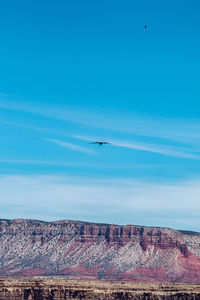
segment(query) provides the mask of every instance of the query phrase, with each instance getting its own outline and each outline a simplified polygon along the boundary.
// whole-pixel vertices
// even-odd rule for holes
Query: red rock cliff
[[[98,279],[113,280],[150,281],[183,281],[200,282],[200,234],[194,233],[183,232],[165,228],[155,228],[129,225],[123,226],[104,224],[96,224],[74,221],[69,221],[45,222],[30,220],[0,220],[0,242],[2,246],[0,250],[0,276],[22,276],[45,275],[63,275],[72,278]]]

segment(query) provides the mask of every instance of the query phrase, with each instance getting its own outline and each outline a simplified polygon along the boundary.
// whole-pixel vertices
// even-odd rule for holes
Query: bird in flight
[[[93,142],[89,144],[99,144],[101,146],[104,144],[111,144],[111,143],[100,141],[95,141],[97,142]]]

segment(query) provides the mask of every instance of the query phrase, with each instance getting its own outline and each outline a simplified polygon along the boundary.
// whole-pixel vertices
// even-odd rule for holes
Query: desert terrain
[[[160,300],[169,299],[200,299],[200,284],[167,283],[142,283],[120,282],[89,281],[77,280],[68,280],[61,278],[49,278],[21,279],[5,278],[7,279],[0,278],[0,299],[3,300],[48,300],[80,299],[95,300],[112,300],[116,299],[121,300],[138,299],[156,299]]]

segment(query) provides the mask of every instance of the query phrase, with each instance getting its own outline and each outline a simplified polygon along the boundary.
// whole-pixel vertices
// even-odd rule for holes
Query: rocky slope
[[[25,276],[29,277],[42,275],[49,276],[66,276],[67,278],[86,279],[121,280],[131,281],[190,282],[200,282],[200,236],[198,233],[186,232],[182,232],[171,229],[163,228],[155,228],[129,225],[123,226],[104,224],[95,224],[76,221],[70,221],[46,222],[30,220],[0,220],[0,277],[13,276],[18,277]]]
[[[80,281],[57,279],[39,279],[39,278],[30,280],[22,279],[0,279],[0,300],[31,300],[35,299],[40,300],[62,300],[66,299],[71,300],[71,299],[104,300],[112,300],[116,299],[121,300],[129,300],[133,299],[138,300],[152,300],[156,299],[159,300],[180,299],[185,300],[200,299],[200,285],[188,284],[169,284],[147,283],[103,282],[95,281]]]

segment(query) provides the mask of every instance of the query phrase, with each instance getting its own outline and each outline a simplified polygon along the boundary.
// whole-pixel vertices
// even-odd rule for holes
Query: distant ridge
[[[170,229],[179,231],[180,232],[183,234],[190,235],[200,235],[200,232],[198,232],[190,230],[183,230],[177,229],[170,227],[151,226],[145,225],[131,224],[121,225],[123,224],[108,223],[94,222],[78,220],[66,219],[52,221],[48,221],[36,219],[29,219],[17,218],[15,219],[0,219],[0,224],[2,220],[3,221],[7,221],[11,223],[14,222],[26,222],[24,221],[30,222],[34,222],[58,224],[81,224],[90,225],[109,226],[113,225],[118,226],[131,226],[149,228]]]
[[[178,230],[183,234],[190,235],[200,235],[200,233],[195,231],[182,230]]]
[[[100,224],[74,220],[63,220],[50,222],[44,221],[24,219],[16,219],[12,220],[0,219],[0,244],[2,245],[0,249],[0,276],[26,277],[39,276],[65,276],[66,278],[85,279],[91,279],[139,281],[200,282],[200,233],[186,230],[176,230],[168,228],[128,225]]]

